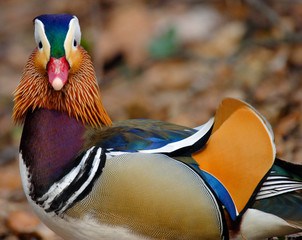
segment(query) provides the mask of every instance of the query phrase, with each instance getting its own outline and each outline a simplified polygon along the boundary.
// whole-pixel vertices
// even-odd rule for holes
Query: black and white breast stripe
[[[302,182],[298,181],[286,176],[276,175],[269,175],[266,180],[263,184],[261,188],[256,197],[256,200],[259,200],[272,197],[290,192],[300,190],[302,189]],[[271,174],[274,174],[274,171],[272,171]]]
[[[83,154],[77,157],[82,159],[76,167],[75,167],[59,181],[54,183],[44,195],[36,200],[36,203],[42,207],[43,207],[46,212],[55,212],[58,216],[71,207],[77,202],[84,198],[91,190],[95,181],[100,175],[105,165],[106,157],[104,150],[102,148],[92,147],[87,151]]]

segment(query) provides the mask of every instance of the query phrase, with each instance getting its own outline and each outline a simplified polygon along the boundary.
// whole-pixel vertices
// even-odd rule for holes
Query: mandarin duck
[[[293,164],[277,159],[272,129],[266,119],[250,105],[242,101],[230,98],[224,99],[218,108],[215,116],[206,123],[194,129],[160,121],[138,119],[112,122],[103,106],[92,63],[88,54],[80,45],[81,37],[79,22],[76,16],[67,14],[42,15],[34,19],[34,35],[37,46],[29,57],[19,85],[15,91],[13,120],[17,123],[24,124],[19,155],[21,179],[27,199],[34,211],[47,226],[65,239],[79,240],[120,239],[259,239],[302,232],[302,166]]]

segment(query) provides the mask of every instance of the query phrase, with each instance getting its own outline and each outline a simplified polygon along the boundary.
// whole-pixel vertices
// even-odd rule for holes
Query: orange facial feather
[[[46,108],[68,113],[70,117],[73,117],[81,121],[85,124],[93,125],[93,127],[110,126],[112,123],[102,103],[99,89],[97,83],[93,66],[89,55],[82,47],[78,47],[81,57],[76,66],[70,70],[68,80],[67,82],[61,91],[55,91],[49,83],[47,72],[41,71],[38,63],[39,59],[38,52],[36,48],[29,58],[24,70],[20,83],[14,93],[15,97],[14,99],[15,103],[13,115],[14,122],[22,124],[24,122],[27,112],[35,110],[37,108]]]

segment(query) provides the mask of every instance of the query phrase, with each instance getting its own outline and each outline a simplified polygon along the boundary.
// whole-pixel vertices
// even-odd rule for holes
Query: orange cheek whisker
[[[73,73],[71,73],[66,84],[61,91],[54,91],[48,82],[47,73],[42,71],[38,66],[37,49],[32,53],[26,65],[19,85],[14,92],[15,107],[14,108],[13,119],[15,123],[23,123],[27,112],[31,109],[33,110],[37,108],[47,108],[68,113],[68,115],[82,121],[85,124],[90,124],[96,127],[100,127],[104,125],[108,126],[112,123],[103,106],[94,71],[90,58],[86,51],[80,47],[81,61],[78,65],[78,69],[73,69]]]

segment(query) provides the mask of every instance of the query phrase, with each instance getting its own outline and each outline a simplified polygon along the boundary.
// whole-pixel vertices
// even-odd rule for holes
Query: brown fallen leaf
[[[114,56],[118,51],[125,55],[126,61],[130,66],[135,67],[139,66],[147,57],[147,46],[151,37],[153,33],[153,20],[149,12],[146,7],[142,4],[136,3],[130,4],[121,4],[121,6],[117,6],[113,11],[107,25],[104,29],[104,39],[101,33],[100,35],[99,48],[101,53],[103,57],[110,58],[114,57]]]
[[[0,171],[0,189],[13,190],[17,190],[22,188],[22,185],[19,170],[18,166],[18,162],[16,159],[15,161],[9,164],[7,164],[3,166],[1,166]]]
[[[20,233],[29,233],[34,232],[37,227],[40,223],[40,221],[38,217],[34,215],[21,210],[16,210],[9,215],[7,219],[7,225],[13,232]]]
[[[291,133],[298,125],[300,121],[301,121],[300,116],[298,112],[294,112],[286,116],[279,120],[277,127],[275,130],[275,135],[280,135],[285,136]]]

